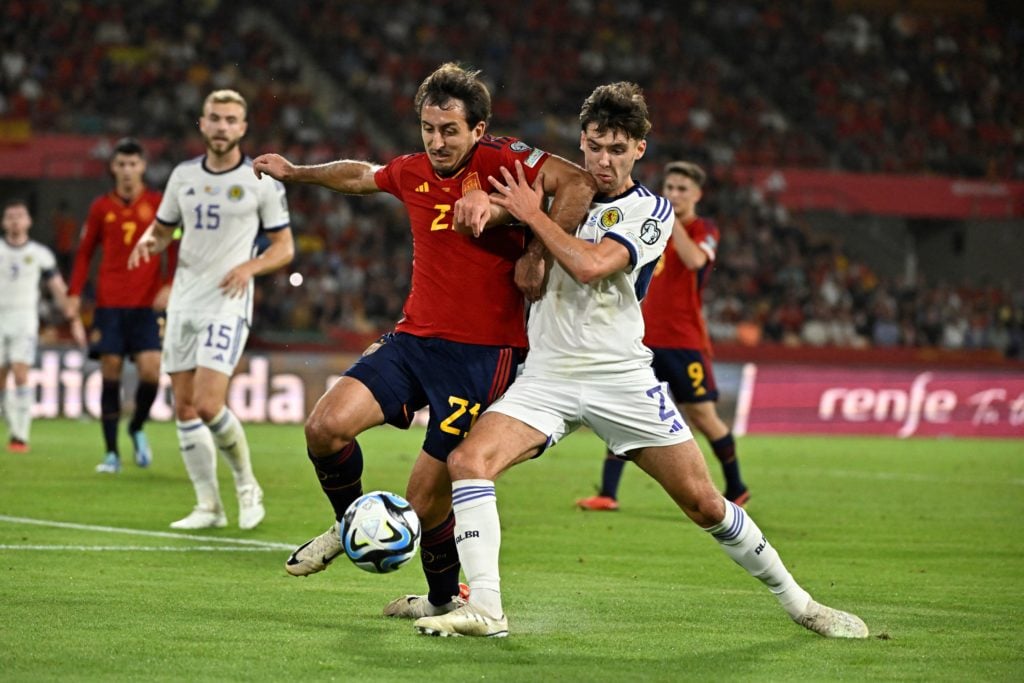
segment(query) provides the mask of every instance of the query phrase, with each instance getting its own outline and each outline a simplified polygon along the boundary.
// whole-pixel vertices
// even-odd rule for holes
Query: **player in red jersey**
[[[411,289],[396,329],[371,347],[319,401],[305,424],[307,451],[337,520],[361,493],[362,454],[356,437],[368,428],[385,423],[407,428],[416,410],[429,404],[430,418],[424,443],[411,473],[406,495],[422,521],[421,557],[429,594],[405,596],[385,606],[384,615],[411,618],[447,612],[461,604],[450,482],[445,460],[482,412],[510,383],[526,345],[524,299],[514,280],[517,261],[524,253],[524,229],[511,227],[481,233],[484,224],[501,220],[483,188],[487,177],[520,160],[531,183],[543,172],[544,191],[553,197],[551,216],[564,228],[573,230],[586,213],[596,185],[582,168],[512,138],[494,138],[485,133],[491,115],[490,94],[477,73],[446,63],[423,81],[414,99],[425,151],[396,158],[385,165],[343,160],[316,166],[295,166],[279,155],[269,154],[254,159],[254,170],[286,182],[312,183],[350,194],[390,193],[402,200],[410,218],[414,252]],[[327,531],[298,548],[286,562],[286,571],[297,576],[321,571],[342,552],[336,522]]]
[[[712,349],[702,311],[702,294],[715,260],[720,231],[713,222],[697,215],[696,206],[700,199],[707,174],[695,163],[677,161],[666,165],[662,193],[672,202],[676,217],[670,241],[658,265],[643,304],[645,327],[644,343],[655,353],[652,364],[659,381],[667,383],[689,424],[704,434],[721,464],[726,484],[725,498],[741,506],[749,500],[750,494],[740,475],[735,443],[731,430],[716,412],[718,394],[711,363]],[[589,510],[618,510],[617,492],[625,462],[609,451],[603,466],[601,487],[597,495],[576,501],[579,507]]]
[[[120,469],[117,429],[121,411],[121,380],[125,356],[131,357],[139,371],[134,412],[128,426],[136,465],[147,468],[153,455],[142,429],[158,391],[160,367],[160,328],[157,311],[166,307],[170,278],[176,258],[176,249],[169,253],[166,272],[158,258],[132,270],[127,267],[129,254],[153,219],[161,200],[161,193],[147,188],[143,179],[146,167],[144,149],[138,141],[126,137],[115,145],[109,167],[115,183],[114,189],[93,201],[83,228],[71,278],[66,315],[77,320],[81,310],[81,294],[88,279],[92,259],[98,247],[102,250],[96,289],[96,307],[90,338],[90,356],[100,358],[102,379],[101,422],[106,450],[105,458],[95,469],[101,473],[118,473]]]

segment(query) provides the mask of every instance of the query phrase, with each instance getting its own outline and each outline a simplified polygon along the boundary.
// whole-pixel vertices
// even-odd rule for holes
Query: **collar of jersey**
[[[246,155],[242,155],[239,162],[234,167],[221,171],[214,171],[208,168],[206,162],[208,157],[204,154],[201,162],[201,166],[204,171],[212,175],[221,175],[232,172],[246,163],[247,159]]]
[[[616,201],[633,193],[639,191],[641,185],[634,180],[634,185],[624,192],[616,196],[602,196],[594,197],[593,202],[600,204],[608,203]]]

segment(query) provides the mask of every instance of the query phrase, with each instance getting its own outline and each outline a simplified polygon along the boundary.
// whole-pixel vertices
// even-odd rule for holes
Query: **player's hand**
[[[249,283],[252,278],[252,272],[249,267],[248,263],[243,263],[230,270],[224,277],[219,284],[221,290],[228,298],[237,298],[242,297],[247,293]]]
[[[157,253],[156,248],[157,241],[155,235],[149,234],[143,236],[136,244],[130,253],[127,266],[129,270],[135,269],[141,265],[147,263],[152,256]]]
[[[259,156],[253,160],[253,169],[257,178],[261,178],[265,174],[279,181],[285,181],[291,176],[294,171],[294,165],[280,154],[268,153]]]
[[[546,266],[545,258],[541,254],[527,251],[516,261],[514,279],[516,285],[527,299],[531,303],[539,300],[543,295],[545,288]]]
[[[168,283],[159,289],[154,298],[152,305],[153,310],[158,311],[165,311],[168,305],[171,287]]]
[[[517,219],[526,223],[530,223],[530,219],[541,211],[541,205],[544,194],[543,185],[543,174],[539,174],[532,186],[528,183],[521,161],[515,160],[515,177],[506,167],[501,167],[503,183],[492,176],[488,176],[488,180],[497,191],[497,196],[492,196],[491,201],[505,209]]]
[[[66,301],[64,308],[64,315],[69,320],[79,319],[81,299],[80,296],[74,295],[68,295]]]
[[[73,339],[80,348],[84,348],[88,346],[87,338],[84,326],[80,318],[77,315],[69,318],[70,331]]]
[[[463,234],[471,234],[475,237],[479,237],[482,233],[491,214],[490,197],[482,190],[471,190],[456,201],[453,211],[453,229]]]

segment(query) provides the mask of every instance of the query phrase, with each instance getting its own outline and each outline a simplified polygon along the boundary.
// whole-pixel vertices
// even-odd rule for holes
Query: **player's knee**
[[[345,423],[335,415],[328,411],[314,409],[306,420],[304,428],[307,446],[315,453],[333,452],[343,447],[355,439],[356,434],[350,434]]]
[[[687,511],[688,516],[697,524],[703,528],[711,527],[721,522],[725,516],[724,499],[714,488],[701,494],[694,502],[691,509]]]
[[[195,404],[195,409],[198,415],[204,422],[209,423],[219,414],[224,405],[221,401],[206,399],[202,399]]]
[[[493,479],[493,477],[487,470],[484,454],[470,442],[464,442],[449,455],[447,462],[449,473],[452,481],[464,479]]]
[[[175,409],[175,417],[178,422],[188,422],[197,419],[199,415],[194,406],[190,404],[176,402]]]

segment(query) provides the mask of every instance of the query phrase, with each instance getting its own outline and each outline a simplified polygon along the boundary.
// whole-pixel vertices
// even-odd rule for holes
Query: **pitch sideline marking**
[[[197,540],[209,543],[221,543],[248,546],[265,550],[290,550],[294,548],[294,544],[225,537],[218,537],[170,532],[154,531],[116,527],[83,524],[0,515],[0,522],[6,522],[14,524],[23,524],[90,531],[127,534],[132,535],[185,540]]]
[[[51,551],[74,552],[82,551],[127,552],[145,551],[154,552],[277,552],[277,548],[259,547],[215,546],[189,546],[185,547],[163,546],[94,546],[72,545],[24,545],[0,544],[0,551],[7,550]]]

